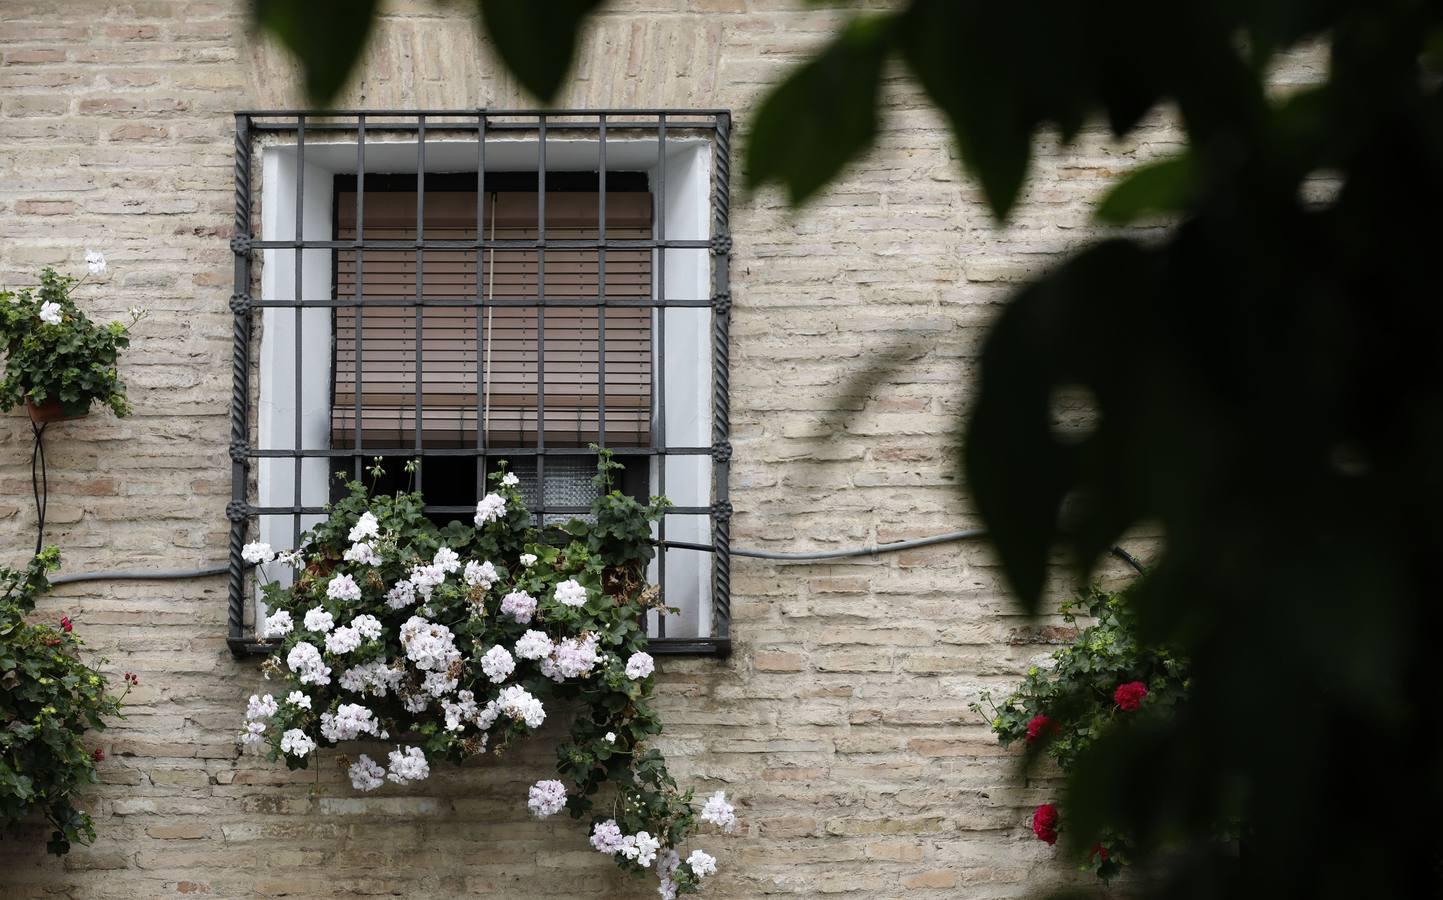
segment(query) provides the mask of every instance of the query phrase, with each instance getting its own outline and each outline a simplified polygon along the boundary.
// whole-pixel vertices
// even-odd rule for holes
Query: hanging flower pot
[[[26,410],[32,422],[36,424],[41,424],[85,418],[90,414],[87,408],[68,407],[56,398],[37,405],[28,399],[25,403]]]
[[[146,315],[142,308],[132,307],[126,320],[103,324],[92,321],[76,304],[72,295],[82,280],[47,268],[40,273],[38,286],[0,292],[0,347],[5,353],[4,371],[0,378],[0,413],[24,404],[32,421],[37,424],[83,417],[97,403],[108,407],[119,417],[131,411],[117,367],[120,355],[129,345],[130,329]],[[107,270],[103,255],[92,251],[85,257],[90,275],[101,275]]]

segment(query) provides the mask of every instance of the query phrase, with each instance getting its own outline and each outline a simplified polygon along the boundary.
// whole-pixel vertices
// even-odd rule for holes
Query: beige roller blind
[[[419,328],[422,441],[424,447],[475,446],[479,396],[489,447],[536,445],[541,318],[537,307],[513,306],[478,310],[474,307],[425,307]],[[337,299],[361,299],[357,306],[338,306],[336,317],[332,445],[355,447],[358,391],[363,447],[411,447],[416,433],[417,307],[372,305],[376,300],[413,299],[417,296],[417,253],[409,250],[365,250],[363,290],[358,292],[356,251],[337,251]],[[544,425],[546,446],[583,446],[598,439],[602,318],[596,308],[547,307],[544,316]],[[605,311],[605,443],[611,446],[646,446],[650,432],[651,309],[611,307]],[[538,253],[533,249],[484,251],[480,268],[482,297],[535,299],[538,288]],[[600,288],[599,254],[595,249],[550,249],[544,253],[547,298],[595,298]],[[476,251],[424,251],[421,290],[426,299],[476,299],[478,271]],[[365,240],[414,240],[417,234],[415,192],[366,192],[364,214]],[[425,240],[473,240],[476,234],[476,193],[427,191],[425,202]],[[595,193],[547,192],[546,240],[597,239],[598,197]],[[533,192],[504,192],[486,195],[487,237],[500,240],[536,238],[537,195]],[[608,250],[604,256],[607,298],[651,298],[651,250]],[[648,240],[651,236],[651,194],[643,192],[607,192],[607,238]],[[355,193],[341,192],[337,196],[338,240],[355,237]]]

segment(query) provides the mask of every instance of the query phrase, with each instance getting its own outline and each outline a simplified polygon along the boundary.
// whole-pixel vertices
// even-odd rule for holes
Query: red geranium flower
[[[1033,717],[1027,724],[1025,742],[1030,745],[1047,734],[1056,734],[1060,732],[1060,726],[1048,716],[1040,714]]]
[[[1135,711],[1139,708],[1142,701],[1148,694],[1147,688],[1140,680],[1122,684],[1117,687],[1113,695],[1114,703],[1124,711],[1129,712]]]
[[[1051,845],[1055,844],[1058,838],[1057,826],[1059,818],[1057,807],[1050,803],[1044,803],[1035,810],[1032,822],[1032,829],[1037,838]]]
[[[92,752],[92,757],[96,763],[102,762],[105,758],[105,754],[103,748],[97,748]]]
[[[62,616],[60,620],[60,625],[63,631],[67,633],[71,632],[73,628],[72,623],[68,616]]]
[[[1090,857],[1098,857],[1100,862],[1106,862],[1109,857],[1108,851],[1100,842],[1093,845],[1091,852]]]

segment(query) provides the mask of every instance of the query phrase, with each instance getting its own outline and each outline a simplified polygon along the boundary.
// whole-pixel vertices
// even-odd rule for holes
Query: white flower
[[[352,667],[340,675],[339,682],[341,688],[357,693],[383,697],[398,687],[404,676],[402,671],[390,667],[386,661],[379,660]]]
[[[328,634],[325,641],[326,652],[336,655],[347,653],[359,647],[362,641],[360,634],[356,629],[345,626],[337,628]]]
[[[584,605],[587,599],[587,590],[574,579],[569,579],[558,584],[555,593],[556,601],[567,606],[576,607]]]
[[[566,638],[556,644],[552,656],[540,662],[542,674],[559,683],[568,678],[574,678],[588,675],[599,661],[596,636],[589,634],[583,639]]]
[[[529,568],[536,562],[538,558],[535,554],[527,553],[520,554],[519,560],[522,567]]]
[[[275,554],[270,544],[263,542],[253,542],[245,545],[242,550],[243,561],[254,564],[261,564],[270,562],[275,558]]]
[[[382,564],[382,559],[369,542],[357,542],[343,554],[343,561],[360,563],[365,565],[378,566]]]
[[[407,652],[407,657],[422,671],[445,672],[455,660],[459,659],[461,654],[454,646],[454,636],[447,626],[429,622],[420,616],[414,616],[401,626],[400,637],[402,646]]]
[[[699,817],[704,821],[718,826],[728,833],[732,832],[736,823],[734,807],[726,801],[725,792],[717,791],[707,799]]]
[[[537,818],[545,818],[555,814],[565,808],[567,800],[566,788],[563,783],[557,780],[542,780],[534,784],[529,791],[528,807]]]
[[[379,735],[379,724],[371,710],[358,704],[341,704],[334,714],[328,712],[322,713],[320,718],[322,735],[329,741],[338,742],[355,739],[362,734]]]
[[[263,638],[275,638],[282,637],[292,631],[294,626],[291,615],[287,610],[279,610],[264,619],[263,632]]]
[[[416,599],[415,586],[410,580],[403,580],[396,583],[386,596],[386,605],[392,609],[401,609],[414,603]]]
[[[331,668],[324,665],[319,650],[312,644],[303,641],[296,644],[288,654],[287,663],[291,671],[297,674],[301,683],[323,685],[330,683]]]
[[[607,732],[605,736],[604,735],[604,740],[609,743],[615,743],[616,737],[614,732]]]
[[[530,622],[535,612],[537,604],[537,600],[525,591],[514,591],[503,597],[499,612],[504,615],[511,615],[517,624],[526,624]]]
[[[654,670],[654,660],[647,652],[638,652],[631,655],[625,666],[625,675],[632,680],[637,680],[650,676]]]
[[[410,576],[410,580],[419,595],[426,600],[430,599],[433,588],[444,582],[446,573],[442,568],[434,564],[428,565],[418,565],[413,568]]]
[[[304,757],[314,750],[317,746],[315,741],[298,728],[293,728],[284,732],[281,743],[281,752],[298,757]]]
[[[595,824],[590,841],[591,845],[598,851],[608,855],[614,855],[621,850],[623,843],[623,836],[614,818]]]
[[[44,322],[51,324],[60,324],[62,320],[61,307],[57,302],[47,301],[42,304],[39,311],[39,318]]]
[[[303,562],[303,553],[299,550],[278,552],[274,560],[284,565],[292,567],[300,567]]]
[[[246,731],[241,733],[240,739],[243,746],[257,746],[263,743],[265,739],[266,723],[259,721],[249,721],[246,725]]]
[[[687,857],[686,862],[698,879],[716,873],[716,859],[698,848]]]
[[[523,721],[530,728],[539,728],[545,719],[545,711],[542,703],[519,685],[511,685],[502,690],[496,701],[499,710],[510,718]]]
[[[446,719],[446,730],[454,732],[461,731],[464,727],[464,722],[475,718],[477,711],[477,705],[472,691],[462,690],[457,693],[457,698],[454,702],[449,699],[443,698],[441,703]]]
[[[318,606],[310,609],[304,616],[303,625],[306,630],[318,633],[327,633],[334,627],[334,620],[332,615],[322,607]]]
[[[105,273],[107,266],[106,260],[104,254],[99,251],[87,250],[85,256],[85,260],[88,270],[91,275],[99,275]]]
[[[356,762],[349,767],[348,772],[354,789],[365,792],[371,791],[382,786],[384,782],[385,770],[365,754],[361,754]]]
[[[422,689],[431,695],[438,698],[455,690],[458,684],[457,679],[449,676],[446,671],[428,673],[423,680]]]
[[[138,320],[146,314],[146,309],[143,307],[137,306],[133,306],[128,309],[128,313],[133,319]]]
[[[356,631],[364,638],[370,640],[378,639],[382,632],[381,622],[374,616],[366,614],[355,616],[349,626]]]
[[[356,524],[349,533],[348,540],[355,542],[362,541],[368,538],[375,537],[379,534],[379,524],[375,515],[368,511],[360,516]]]
[[[443,546],[434,555],[432,564],[446,574],[455,573],[460,567],[459,556],[455,551]]]
[[[386,778],[396,783],[403,785],[413,781],[423,780],[429,776],[429,766],[421,749],[416,747],[406,747],[404,753],[399,749],[391,751],[389,755],[389,773]]]
[[[627,859],[632,860],[644,867],[648,867],[655,858],[661,842],[645,831],[640,831],[633,837],[624,838],[620,851]]]
[[[286,698],[287,703],[299,708],[312,709],[312,700],[309,696],[299,691],[291,691]]]
[[[327,596],[332,599],[348,602],[353,602],[361,599],[361,590],[350,574],[338,574],[327,584]]]
[[[498,573],[491,562],[478,562],[473,560],[466,563],[464,574],[464,580],[468,585],[479,586],[488,591],[498,579]]]
[[[249,698],[246,715],[247,719],[253,720],[268,719],[274,716],[278,710],[278,706],[272,695],[267,694],[262,697],[253,695]]]
[[[481,668],[493,684],[500,684],[515,670],[515,661],[511,654],[504,646],[496,645],[489,650],[481,657]]]
[[[527,630],[515,645],[515,655],[523,659],[536,660],[546,658],[552,653],[554,645],[548,636],[542,632],[534,630]]]
[[[478,502],[474,519],[474,524],[479,527],[498,519],[506,513],[506,501],[496,493],[489,493]]]
[[[509,473],[504,474],[500,480],[500,485],[507,487],[513,487],[519,484],[519,478],[513,473],[507,472]]]

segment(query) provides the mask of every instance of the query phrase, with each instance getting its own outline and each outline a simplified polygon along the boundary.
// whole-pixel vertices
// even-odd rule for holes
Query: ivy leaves
[[[254,27],[272,36],[294,56],[301,68],[306,92],[312,103],[322,107],[330,105],[350,80],[363,55],[380,13],[379,0],[309,0],[305,4],[281,0],[251,0],[251,16]],[[544,3],[507,0],[474,0],[481,22],[498,56],[529,93],[546,103],[556,96],[571,65],[582,24],[602,0],[548,0]]]

